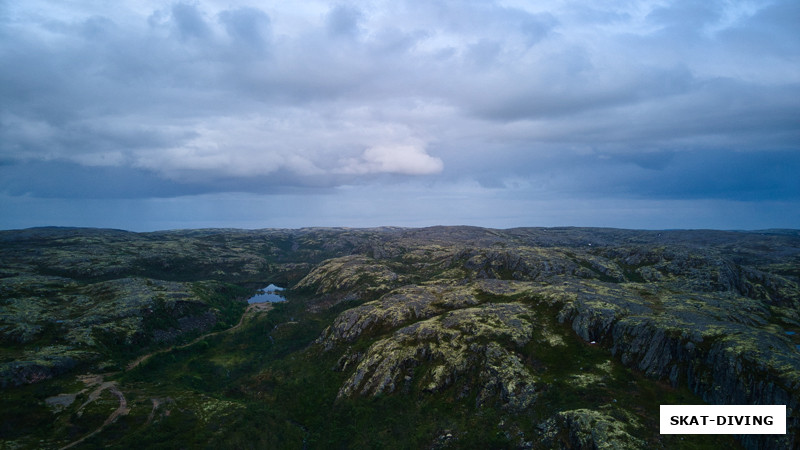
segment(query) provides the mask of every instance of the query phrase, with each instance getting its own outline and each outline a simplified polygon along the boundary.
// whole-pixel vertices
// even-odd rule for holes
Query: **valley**
[[[800,231],[735,232],[704,230],[643,231],[594,228],[525,228],[502,230],[471,227],[385,228],[367,229],[329,228],[244,230],[218,229],[135,233],[118,230],[55,228],[0,231],[0,440],[3,448],[559,448],[791,448],[800,444]],[[787,404],[787,435],[660,435],[658,427],[659,404]],[[248,304],[248,299],[269,284],[281,286],[286,301]]]

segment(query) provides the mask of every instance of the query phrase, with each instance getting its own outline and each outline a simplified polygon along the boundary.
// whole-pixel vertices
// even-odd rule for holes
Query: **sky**
[[[302,2],[215,0],[200,1],[0,0],[0,229],[52,226],[110,227],[138,231],[206,227],[265,228],[471,225],[501,228],[524,226],[589,226],[652,229],[689,228],[743,229],[800,228],[800,1],[694,0],[656,1],[511,0]]]

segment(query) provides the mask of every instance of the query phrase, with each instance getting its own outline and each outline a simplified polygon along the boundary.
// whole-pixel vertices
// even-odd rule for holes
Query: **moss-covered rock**
[[[318,341],[328,349],[340,342],[352,342],[366,332],[372,330],[390,330],[407,323],[432,317],[449,310],[477,305],[480,301],[475,297],[476,291],[470,287],[432,285],[424,286],[409,285],[394,290],[386,294],[379,299],[345,311],[336,318],[331,326],[327,328]]]
[[[558,413],[542,425],[542,448],[567,448],[579,450],[637,450],[647,447],[641,439],[637,439],[628,432],[629,428],[637,426],[635,419],[629,415],[625,417],[625,421],[619,420],[605,412],[588,409],[577,409]]]
[[[130,359],[239,324],[247,293],[270,282],[286,286],[290,301],[240,324],[236,330],[152,357],[147,370],[127,372],[136,381],[123,387],[138,391],[131,415],[86,443],[97,446],[178,440],[187,446],[266,436],[264,432],[236,434],[249,415],[271,418],[268,426],[281,431],[262,441],[263,447],[311,445],[337,447],[368,446],[393,438],[408,448],[432,443],[460,445],[472,439],[486,447],[634,448],[667,442],[659,437],[653,417],[658,402],[674,398],[723,404],[786,404],[789,409],[787,436],[740,436],[746,448],[779,449],[798,446],[800,398],[800,233],[778,230],[754,233],[702,231],[643,231],[571,228],[493,230],[470,227],[435,227],[420,229],[183,230],[153,233],[51,228],[0,232],[0,376],[7,392],[0,432],[5,446],[59,447],[73,440],[70,434],[90,432],[66,419],[74,404],[59,413],[47,406],[46,398],[56,398],[65,374],[79,370],[119,370]],[[421,425],[415,437],[396,433],[409,427],[375,415],[375,404]],[[177,398],[174,406],[160,408],[149,398]],[[36,406],[16,400],[37,397]],[[350,417],[363,428],[351,429]],[[93,422],[106,420],[99,411]]]
[[[489,304],[474,308],[460,309],[401,328],[391,335],[372,344],[355,370],[339,391],[339,397],[358,395],[374,395],[392,393],[405,383],[418,386],[425,392],[439,392],[455,384],[460,384],[460,396],[477,389],[477,405],[495,401],[510,409],[523,409],[530,406],[536,397],[535,379],[513,350],[524,345],[532,339],[531,310],[522,304]],[[422,373],[414,370],[423,366]]]
[[[314,288],[318,294],[326,294],[338,292],[357,291],[362,295],[369,293],[384,292],[399,283],[399,276],[382,263],[366,256],[352,255],[328,260],[315,268],[295,286],[299,289]]]

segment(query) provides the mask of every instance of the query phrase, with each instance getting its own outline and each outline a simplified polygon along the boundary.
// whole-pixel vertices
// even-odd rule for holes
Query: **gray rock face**
[[[632,268],[646,281],[671,281],[684,289],[700,292],[732,292],[745,297],[779,303],[791,302],[797,292],[797,283],[780,276],[754,268],[739,265],[732,256],[723,254],[719,251],[707,249],[703,251],[679,246],[660,247],[616,247],[597,249],[594,253]]]
[[[645,448],[645,442],[630,435],[626,429],[629,426],[636,427],[636,421],[629,417],[627,426],[611,416],[603,412],[586,409],[578,409],[561,412],[548,420],[541,426],[543,438],[542,443],[545,448],[566,448],[580,450],[613,449],[626,450],[637,450]]]
[[[507,340],[519,346],[526,344],[532,338],[532,323],[528,320],[533,311],[520,304],[491,304],[476,308],[469,308],[452,311],[441,316],[421,321],[400,329],[391,335],[372,344],[352,374],[339,391],[339,397],[391,393],[399,389],[403,383],[417,383],[427,392],[437,392],[468,378],[466,373],[478,369],[477,380],[461,387],[464,394],[472,388],[478,391],[476,401],[479,407],[488,402],[498,402],[504,409],[521,410],[530,407],[536,398],[535,379],[516,354],[494,341],[498,339]],[[415,368],[425,365],[419,380],[414,378]]]
[[[796,412],[800,395],[800,359],[794,342],[783,334],[782,327],[800,328],[800,298],[797,280],[759,267],[741,265],[735,252],[720,248],[708,249],[704,240],[715,236],[697,236],[699,240],[688,245],[643,245],[547,249],[521,246],[506,248],[465,247],[446,258],[447,275],[462,277],[464,284],[449,283],[408,286],[391,291],[379,299],[342,313],[318,340],[327,350],[370,333],[387,333],[396,330],[392,336],[378,341],[365,354],[343,359],[347,368],[357,364],[357,370],[340,391],[340,396],[392,392],[410,381],[419,382],[409,375],[416,369],[448,354],[468,355],[466,364],[481,367],[498,349],[489,344],[479,348],[459,346],[463,339],[452,327],[443,326],[437,335],[451,347],[437,353],[426,341],[434,334],[421,325],[435,318],[458,317],[466,323],[470,320],[447,310],[469,308],[488,300],[481,293],[500,298],[524,293],[557,308],[559,321],[568,323],[578,336],[606,347],[625,365],[655,379],[667,380],[674,386],[687,386],[707,402],[720,404],[783,403]],[[454,384],[464,369],[452,362],[436,365],[425,373],[432,393]],[[793,436],[800,429],[797,420],[790,417],[788,437],[752,436],[741,439],[748,447],[777,449],[798,444]],[[506,406],[514,403],[508,392],[491,386],[494,379],[499,386],[511,383],[500,374],[481,369],[480,376],[488,385],[479,398],[501,398]],[[580,415],[559,418],[559,427],[572,429],[581,423]],[[513,357],[497,356],[506,373],[515,373]],[[570,445],[590,449],[591,440],[575,439]],[[430,254],[445,255],[449,252],[438,246]],[[512,283],[529,283],[521,292]],[[791,267],[778,266],[782,272],[791,273]],[[420,259],[409,257],[418,269]]]
[[[572,302],[562,310],[562,320],[570,320],[576,332],[585,339],[604,342],[624,364],[640,371],[653,378],[669,380],[672,385],[686,384],[705,401],[715,404],[786,404],[789,415],[787,436],[757,435],[743,436],[741,441],[748,448],[783,449],[797,447],[800,423],[793,411],[800,411],[800,356],[794,345],[772,333],[738,323],[714,318],[710,311],[685,314],[640,315],[626,307],[608,307],[602,303]]]
[[[371,292],[386,290],[395,284],[398,279],[398,275],[380,261],[365,256],[353,255],[327,260],[311,271],[308,275],[298,282],[296,288],[315,288],[318,294],[329,293],[339,291],[346,291],[354,288],[365,287]]]
[[[383,395],[413,395],[427,420],[433,416],[424,409],[444,403],[482,419],[465,422],[446,416],[428,436],[445,446],[461,445],[473,422],[490,426],[492,436],[523,448],[638,448],[663,443],[653,425],[652,401],[638,402],[642,394],[663,395],[661,384],[641,379],[639,374],[691,390],[707,402],[721,404],[786,404],[790,410],[787,436],[743,436],[738,439],[749,449],[799,448],[800,350],[800,232],[776,230],[756,233],[700,231],[642,231],[572,228],[493,230],[468,227],[434,227],[425,229],[194,230],[144,234],[93,230],[40,230],[0,232],[0,340],[6,344],[0,374],[4,386],[35,382],[85,367],[106,368],[115,363],[108,355],[123,355],[136,346],[178,341],[181,334],[206,332],[219,320],[231,321],[233,295],[201,296],[204,285],[225,289],[273,279],[297,291],[297,333],[275,333],[275,340],[300,336],[330,317],[328,309],[337,304],[342,311],[309,347],[282,356],[263,374],[239,373],[262,389],[240,391],[251,398],[293,400],[283,384],[292,367],[313,367],[317,359],[334,362],[336,373],[315,374],[294,386],[334,379],[338,383],[325,401],[360,407]],[[194,412],[212,417],[204,406]]]
[[[591,271],[581,266],[580,262],[563,253],[554,251],[544,252],[538,249],[525,247],[502,251],[494,250],[481,250],[471,249],[460,252],[455,259],[463,261],[463,267],[472,272],[476,278],[487,279],[529,280],[534,281],[547,279],[551,277],[563,275],[590,276]],[[584,264],[591,266],[590,262]]]
[[[470,288],[459,286],[415,286],[411,285],[396,289],[377,300],[346,311],[339,315],[331,326],[327,328],[318,341],[323,344],[326,349],[330,349],[339,342],[351,342],[367,331],[380,329],[388,330],[413,321],[429,318],[448,310],[477,305],[480,301],[474,296],[475,292]]]

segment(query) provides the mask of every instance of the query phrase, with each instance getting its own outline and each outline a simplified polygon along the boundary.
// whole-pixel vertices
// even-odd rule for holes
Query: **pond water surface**
[[[284,288],[271,284],[261,290],[262,292],[250,298],[247,302],[251,304],[254,303],[277,302],[282,302],[286,300],[282,292]]]

